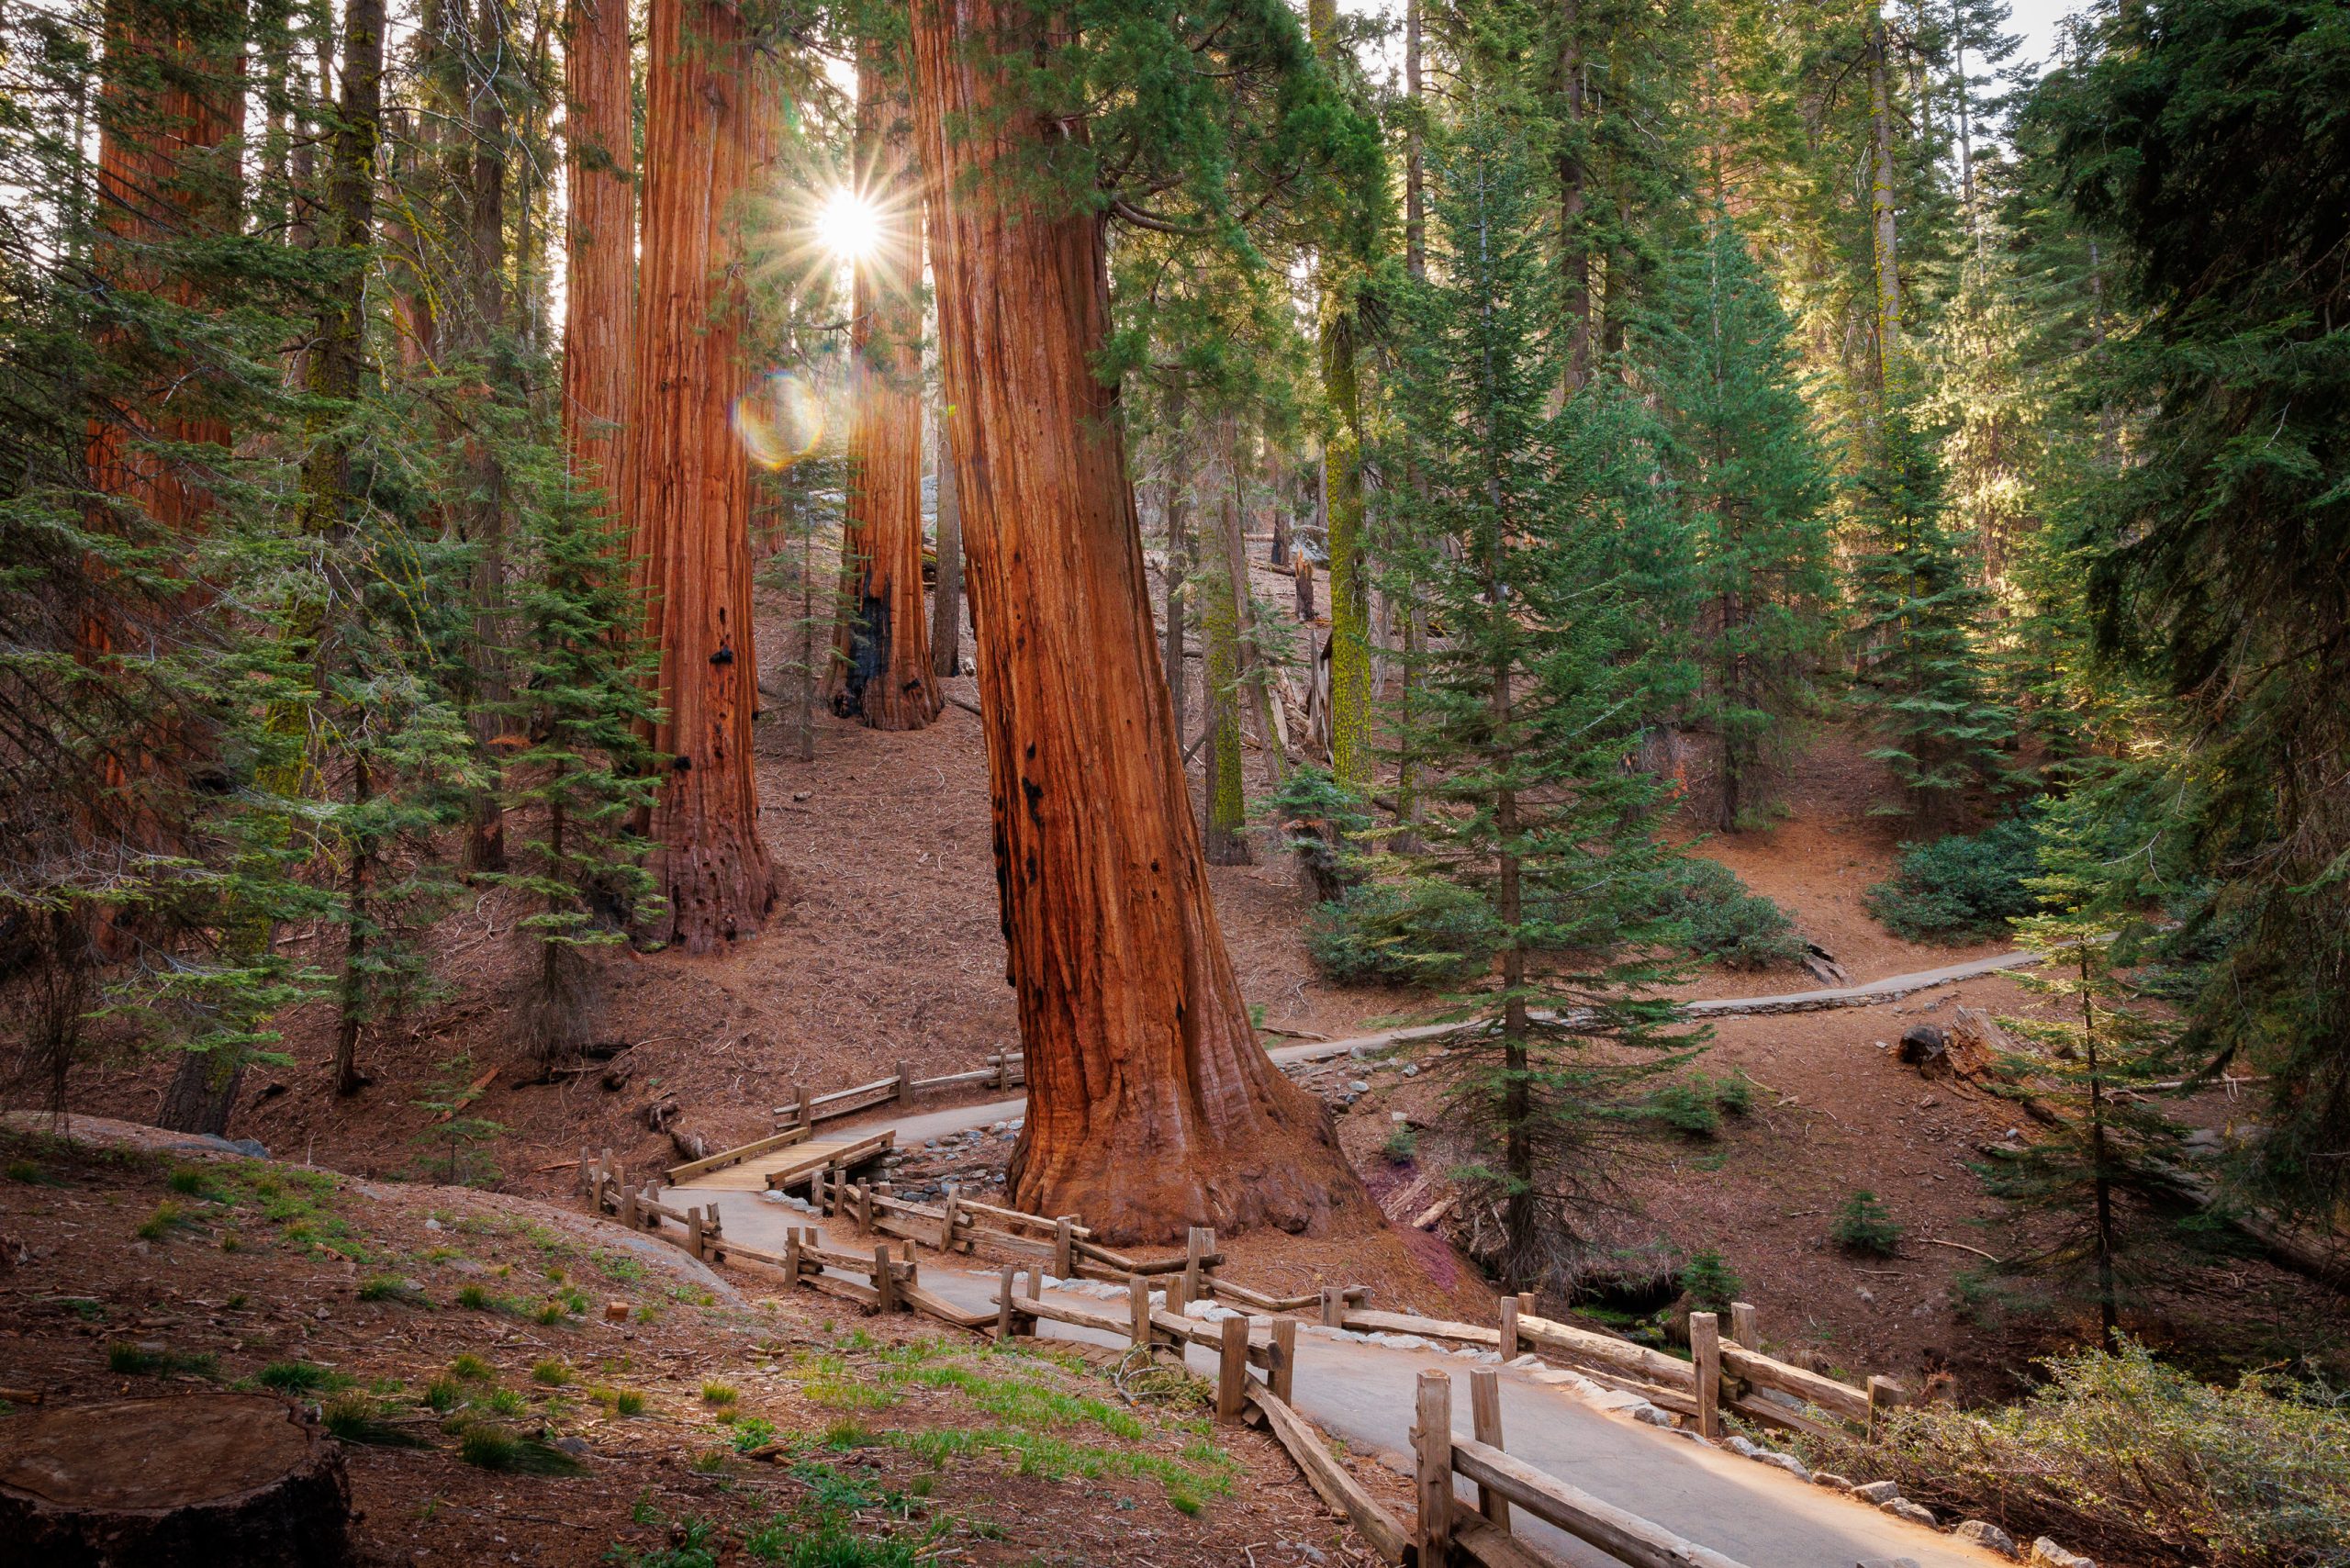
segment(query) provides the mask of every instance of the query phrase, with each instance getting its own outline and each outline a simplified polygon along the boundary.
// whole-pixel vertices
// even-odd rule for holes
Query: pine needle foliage
[[[1577,1204],[1603,1184],[1596,1151],[1639,1126],[1639,1088],[1690,1047],[1657,991],[1675,972],[1657,953],[1675,933],[1651,916],[1669,859],[1650,830],[1660,803],[1656,781],[1622,766],[1656,704],[1654,667],[1631,651],[1643,635],[1624,566],[1626,532],[1657,525],[1649,485],[1654,443],[1630,400],[1597,386],[1553,409],[1561,374],[1555,278],[1539,238],[1539,162],[1522,137],[1496,118],[1473,115],[1431,147],[1433,227],[1428,280],[1402,293],[1393,399],[1400,465],[1422,481],[1396,497],[1395,566],[1427,610],[1432,635],[1414,657],[1415,700],[1399,737],[1428,803],[1419,849],[1394,858],[1400,875],[1445,883],[1475,903],[1492,934],[1493,962],[1457,984],[1442,1016],[1459,1025],[1440,1072],[1467,1151],[1459,1172],[1477,1204],[1498,1204],[1505,1232],[1497,1270],[1514,1286],[1555,1282],[1573,1266]]]

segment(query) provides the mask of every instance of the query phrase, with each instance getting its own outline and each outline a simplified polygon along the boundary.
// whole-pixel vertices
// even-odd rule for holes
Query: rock
[[[1781,1469],[1800,1481],[1809,1482],[1812,1478],[1812,1472],[1793,1455],[1764,1450],[1752,1457],[1759,1462]]]
[[[1816,1472],[1812,1477],[1814,1484],[1835,1492],[1849,1494],[1853,1491],[1853,1484],[1847,1478],[1834,1473]]]
[[[1942,1066],[1948,1050],[1948,1039],[1942,1028],[1927,1024],[1916,1024],[1905,1030],[1900,1037],[1898,1058],[1904,1062],[1929,1073]]]
[[[1862,1501],[1874,1505],[1880,1505],[1901,1495],[1898,1484],[1891,1481],[1879,1481],[1852,1486],[1851,1490],[1852,1495]]]
[[[564,1436],[554,1439],[551,1446],[563,1452],[580,1458],[588,1457],[592,1451],[588,1442],[584,1439],[576,1436]]]
[[[1631,1411],[1633,1418],[1649,1425],[1672,1429],[1674,1425],[1674,1417],[1662,1407],[1644,1402]]]
[[[442,1231],[443,1227],[436,1218],[428,1217],[424,1224],[424,1227],[429,1231],[435,1232]]]
[[[1002,1134],[1008,1130],[1010,1124],[1006,1121],[998,1120],[989,1126],[988,1131],[991,1134]]]
[[[1905,1557],[1884,1559],[1862,1560],[1856,1564],[1856,1568],[1921,1568],[1915,1559]]]
[[[1758,1459],[1769,1451],[1740,1435],[1732,1435],[1724,1439],[1723,1446],[1733,1452],[1749,1459]]]
[[[1348,1081],[1346,1087],[1349,1093],[1359,1095],[1369,1092],[1371,1086],[1367,1081],[1357,1079]]]
[[[261,1141],[249,1137],[222,1140],[229,1150],[257,1159],[268,1159],[268,1149]]]
[[[2087,1556],[2068,1551],[2043,1535],[2033,1542],[2028,1560],[2032,1568],[2097,1568],[2094,1561]]]
[[[1954,1537],[2002,1555],[2011,1557],[2017,1556],[2017,1545],[2012,1537],[1998,1527],[1981,1519],[1967,1519],[1956,1526],[1952,1532]]]
[[[1421,1070],[1416,1064],[1406,1064],[1402,1070],[1402,1075],[1407,1079],[1416,1077]]]
[[[1873,1304],[1875,1299],[1874,1293],[1866,1287],[1856,1287],[1855,1294],[1859,1301],[1864,1304]]]
[[[1905,1498],[1896,1497],[1879,1505],[1880,1510],[1891,1516],[1930,1528],[1937,1528],[1938,1522],[1931,1511]]]

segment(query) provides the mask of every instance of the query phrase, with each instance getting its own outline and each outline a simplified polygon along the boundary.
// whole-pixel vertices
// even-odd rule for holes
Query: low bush
[[[1732,969],[1757,969],[1796,964],[1807,949],[1788,915],[1772,899],[1751,892],[1733,871],[1715,861],[1693,855],[1673,867],[1651,916],[1676,924],[1685,930],[1684,944],[1692,955]]]
[[[1718,1250],[1701,1249],[1692,1254],[1680,1271],[1679,1283],[1693,1310],[1727,1314],[1732,1302],[1737,1298],[1743,1283]]]
[[[1435,879],[1409,879],[1399,881],[1365,883],[1316,908],[1307,932],[1308,953],[1318,969],[1337,983],[1443,986],[1484,970],[1499,943],[1499,929],[1487,904],[1472,891]]]
[[[2322,1390],[2270,1374],[2252,1373],[2232,1388],[2206,1384],[2125,1341],[2113,1355],[2088,1350],[2046,1361],[2050,1380],[2024,1403],[1986,1412],[1925,1405],[1894,1411],[1871,1449],[1815,1444],[1821,1463],[1855,1466],[1901,1483],[1905,1495],[1993,1520],[2022,1540],[2044,1533],[2075,1551],[2130,1561],[2207,1562],[2216,1568],[2311,1568],[2350,1562],[2350,1417]]]
[[[1869,887],[1863,899],[1871,913],[1896,934],[1910,940],[1975,939],[2005,933],[2009,920],[2035,913],[2039,902],[2025,883],[2038,873],[2039,831],[2033,819],[2019,816],[2004,820],[1976,834],[1953,834],[1928,844],[1906,845],[1893,878]]]
[[[1684,1078],[1661,1086],[1646,1096],[1643,1105],[1648,1114],[1669,1128],[1697,1137],[1711,1138],[1720,1131],[1723,1113],[1741,1117],[1752,1108],[1752,1084],[1740,1071],[1718,1080],[1698,1071]]]
[[[1856,1190],[1849,1196],[1831,1222],[1830,1238],[1841,1247],[1849,1251],[1888,1258],[1896,1253],[1904,1227],[1895,1222],[1875,1193],[1867,1190]]]

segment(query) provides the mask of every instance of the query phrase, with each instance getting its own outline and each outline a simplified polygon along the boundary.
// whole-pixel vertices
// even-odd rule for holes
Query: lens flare
[[[732,422],[752,462],[767,470],[787,469],[812,453],[822,440],[825,421],[822,400],[802,378],[785,370],[768,375],[734,401]]]
[[[856,190],[844,186],[832,191],[815,215],[815,233],[818,243],[837,258],[856,263],[870,260],[879,249],[883,230],[882,215],[873,201]]]

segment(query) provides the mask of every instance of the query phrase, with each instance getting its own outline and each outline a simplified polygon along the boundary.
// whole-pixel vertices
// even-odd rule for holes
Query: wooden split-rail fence
[[[1099,1245],[1077,1217],[1032,1215],[950,1194],[937,1205],[910,1202],[837,1166],[819,1167],[809,1181],[814,1207],[887,1237],[867,1253],[822,1246],[813,1228],[789,1228],[780,1255],[726,1239],[716,1205],[662,1204],[652,1182],[632,1185],[606,1154],[582,1162],[581,1188],[590,1210],[665,1237],[708,1263],[737,1259],[778,1271],[794,1286],[815,1289],[878,1312],[908,1312],[1002,1339],[1033,1334],[1041,1321],[1088,1329],[1153,1355],[1200,1348],[1216,1358],[1215,1406],[1220,1419],[1259,1421],[1292,1455],[1312,1487],[1390,1562],[1414,1566],[1477,1562],[1491,1568],[1558,1568],[1559,1559],[1512,1532],[1516,1518],[1535,1518],[1637,1568],[1740,1568],[1737,1562],[1510,1457],[1503,1441],[1498,1368],[1469,1372],[1472,1438],[1453,1436],[1449,1373],[1423,1371],[1415,1394],[1415,1516],[1407,1523],[1384,1506],[1344,1466],[1294,1406],[1299,1320],[1282,1314],[1315,1312],[1323,1325],[1356,1332],[1404,1334],[1493,1349],[1507,1362],[1531,1352],[1693,1419],[1702,1436],[1718,1438],[1723,1410],[1792,1429],[1830,1434],[1841,1418],[1873,1433],[1881,1410],[1903,1397],[1898,1384],[1873,1376],[1862,1389],[1762,1353],[1752,1306],[1734,1303],[1727,1338],[1716,1314],[1691,1314],[1692,1361],[1533,1314],[1531,1296],[1504,1297],[1495,1327],[1371,1310],[1364,1286],[1326,1287],[1314,1295],[1273,1295],[1221,1278],[1214,1231],[1193,1226],[1181,1259],[1137,1260]],[[964,1311],[923,1285],[915,1243],[969,1253],[981,1244],[1038,1260],[1003,1263],[990,1312]],[[1124,1281],[1129,1292],[1124,1313],[1050,1300],[1042,1290],[1048,1260],[1053,1276]],[[1222,1300],[1252,1309],[1212,1322],[1187,1315],[1189,1302]],[[1456,1495],[1456,1477],[1475,1486],[1474,1506]]]
[[[910,1065],[901,1061],[894,1075],[827,1093],[814,1094],[803,1086],[794,1086],[789,1102],[773,1109],[776,1131],[779,1132],[796,1128],[805,1132],[823,1121],[840,1118],[883,1105],[906,1103],[918,1093],[968,1086],[1006,1090],[1024,1084],[1024,1053],[1018,1051],[990,1052],[981,1068],[928,1078],[913,1078]]]

